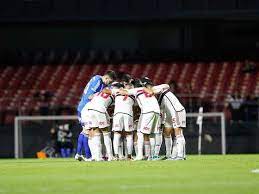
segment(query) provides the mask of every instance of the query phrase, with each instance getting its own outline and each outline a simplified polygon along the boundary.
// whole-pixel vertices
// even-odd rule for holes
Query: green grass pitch
[[[68,193],[77,194],[83,194],[87,193],[96,194],[116,194],[127,193],[131,194],[140,193],[155,194],[159,193],[164,194],[184,194],[259,194],[259,174],[250,172],[254,169],[259,169],[259,155],[228,155],[224,156],[218,155],[208,155],[206,156],[189,156],[187,161],[140,161],[136,162],[132,161],[96,162],[78,162],[71,159],[47,159],[43,160],[37,159],[22,159],[18,160],[10,159],[11,160],[4,159],[0,160],[0,194],[19,194],[23,193],[34,194],[64,194]]]

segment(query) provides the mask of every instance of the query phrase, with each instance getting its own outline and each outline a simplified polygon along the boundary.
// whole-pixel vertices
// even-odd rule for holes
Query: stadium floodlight
[[[14,130],[14,157],[17,158],[22,158],[24,157],[24,153],[23,149],[24,145],[23,138],[23,132],[27,130],[27,127],[32,125],[32,122],[41,123],[42,125],[48,122],[44,122],[46,121],[51,121],[55,122],[60,121],[66,122],[67,121],[76,121],[77,123],[77,116],[71,115],[66,115],[62,116],[19,116],[15,117]],[[225,120],[225,116],[223,112],[211,112],[207,113],[187,113],[187,127],[186,131],[189,128],[193,128],[192,121],[202,115],[203,121],[204,119],[203,123],[210,123],[214,121],[212,120],[216,120],[216,122],[217,128],[219,125],[221,130],[220,136],[221,134],[221,152],[217,151],[217,153],[226,154],[226,137]],[[23,121],[27,121],[27,125],[22,123],[24,122]]]

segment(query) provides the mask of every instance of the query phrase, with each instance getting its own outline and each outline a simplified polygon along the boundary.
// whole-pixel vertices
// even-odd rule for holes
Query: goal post
[[[207,117],[220,117],[221,125],[220,123],[221,133],[221,154],[224,155],[226,154],[226,131],[225,116],[224,112],[208,112],[206,113],[187,113],[187,120],[189,116],[189,118],[197,118],[199,116],[204,117],[202,118]]]
[[[19,121],[46,121],[53,120],[51,121],[60,120],[77,120],[77,116],[71,115],[64,115],[60,116],[17,116],[15,117],[14,126],[14,157],[17,158],[23,158],[23,151],[22,146],[23,148],[22,141],[22,127]]]
[[[15,117],[14,124],[14,157],[17,158],[22,158],[24,157],[23,146],[23,134],[22,136],[23,130],[22,121],[32,122],[49,121],[75,121],[77,120],[77,116],[73,115],[65,115],[63,116],[19,116]],[[220,127],[221,149],[219,153],[224,154],[222,155],[226,154],[226,133],[225,116],[223,112],[208,112],[206,113],[201,113],[203,114],[197,113],[187,113],[187,128],[188,126],[188,120],[192,120],[194,118],[198,118],[196,117],[201,116],[205,119],[218,118],[217,123]]]

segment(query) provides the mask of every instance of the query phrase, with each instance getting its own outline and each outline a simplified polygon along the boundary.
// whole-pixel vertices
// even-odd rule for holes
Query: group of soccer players
[[[79,121],[83,129],[78,138],[77,152],[75,156],[76,160],[90,161],[133,160],[133,147],[136,155],[135,160],[158,160],[162,159],[173,160],[186,160],[185,145],[185,140],[182,129],[186,126],[186,113],[184,108],[175,95],[171,92],[168,84],[163,84],[155,86],[152,81],[147,76],[139,79],[133,78],[128,74],[125,74],[118,79],[114,71],[107,71],[103,76],[95,75],[89,82],[85,88],[80,102],[77,109]],[[161,144],[164,136],[166,151],[166,156],[162,158],[159,156]],[[85,151],[85,157],[82,152],[83,146]],[[113,142],[112,144],[111,132],[113,132]],[[108,112],[113,112],[113,114],[108,114]],[[110,115],[113,115],[111,120]]]

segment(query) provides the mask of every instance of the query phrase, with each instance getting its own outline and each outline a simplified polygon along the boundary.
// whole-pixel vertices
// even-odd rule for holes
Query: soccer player
[[[163,85],[156,86],[152,88],[152,91],[156,94],[160,93],[160,95],[158,99],[161,109],[161,110],[165,115],[165,123],[164,134],[166,149],[166,157],[170,160],[186,160],[185,142],[186,144],[185,139],[183,133],[183,129],[181,129],[186,127],[186,113],[185,109],[178,99],[177,98],[169,89],[165,90],[161,90],[161,87],[168,84],[161,84]],[[175,137],[173,142],[172,140],[172,136],[173,132]],[[172,149],[172,145],[173,143],[173,147]]]
[[[121,139],[123,130],[126,134],[126,139],[127,155],[127,159],[130,160],[132,159],[133,143],[133,133],[134,129],[133,124],[133,106],[135,101],[134,96],[122,95],[118,92],[116,92],[115,97],[115,104],[113,120],[113,126],[112,131],[114,131],[114,142],[113,140],[115,159],[119,161],[119,148],[121,144]],[[124,80],[124,84],[118,83],[115,88],[122,88],[129,89],[133,88],[133,87],[132,83],[127,82],[131,80]]]
[[[82,113],[82,122],[84,125],[84,129],[89,130],[90,137],[89,142],[90,149],[92,153],[92,158],[96,161],[100,161],[102,160],[101,156],[102,154],[101,135],[103,135],[104,142],[106,150],[108,157],[108,161],[111,161],[113,158],[111,136],[109,129],[110,123],[110,118],[107,112],[108,107],[114,102],[114,100],[113,96],[109,94],[104,92],[106,89],[104,89],[104,90],[95,94],[90,102],[83,108]]]
[[[81,121],[81,114],[82,110],[87,104],[91,99],[95,93],[99,92],[114,80],[116,79],[116,75],[114,71],[107,71],[103,76],[99,75],[95,75],[94,78],[93,76],[86,86],[83,93],[80,101],[77,108],[78,116],[79,123],[83,126],[82,122]],[[80,134],[78,138],[77,151],[75,157],[75,159],[81,161],[82,159],[85,160],[85,159],[82,155],[82,148],[84,147],[86,158],[91,158],[91,154],[88,143],[88,139],[87,135],[83,130]]]
[[[160,160],[159,154],[162,143],[162,136],[161,119],[162,121],[161,115],[162,117],[161,112],[158,119],[158,127],[155,131],[157,132],[151,134],[150,136],[151,154],[151,159],[154,160]],[[145,77],[143,79],[142,77],[142,82],[143,86],[145,86],[144,90],[145,92],[149,92],[150,89],[151,91],[153,87],[156,92],[161,92],[165,90],[169,89],[169,86],[165,84],[161,85],[158,87],[153,85],[152,81],[149,78]],[[153,96],[154,94],[154,92],[153,92],[149,94]]]
[[[144,78],[140,80],[136,80],[134,85],[135,87],[136,88],[128,90],[122,91],[121,90],[121,94],[128,95],[134,95],[140,108],[141,108],[141,114],[139,119],[138,128],[138,137],[137,144],[138,150],[137,157],[134,159],[137,160],[150,159],[151,155],[150,134],[157,133],[159,129],[158,126],[159,125],[160,109],[157,99],[152,95],[146,92],[144,87],[142,86],[153,85],[151,80],[150,79],[145,77],[146,78]],[[143,148],[144,147],[145,153],[145,157],[144,159],[143,152]],[[143,85],[141,84],[144,83]]]

